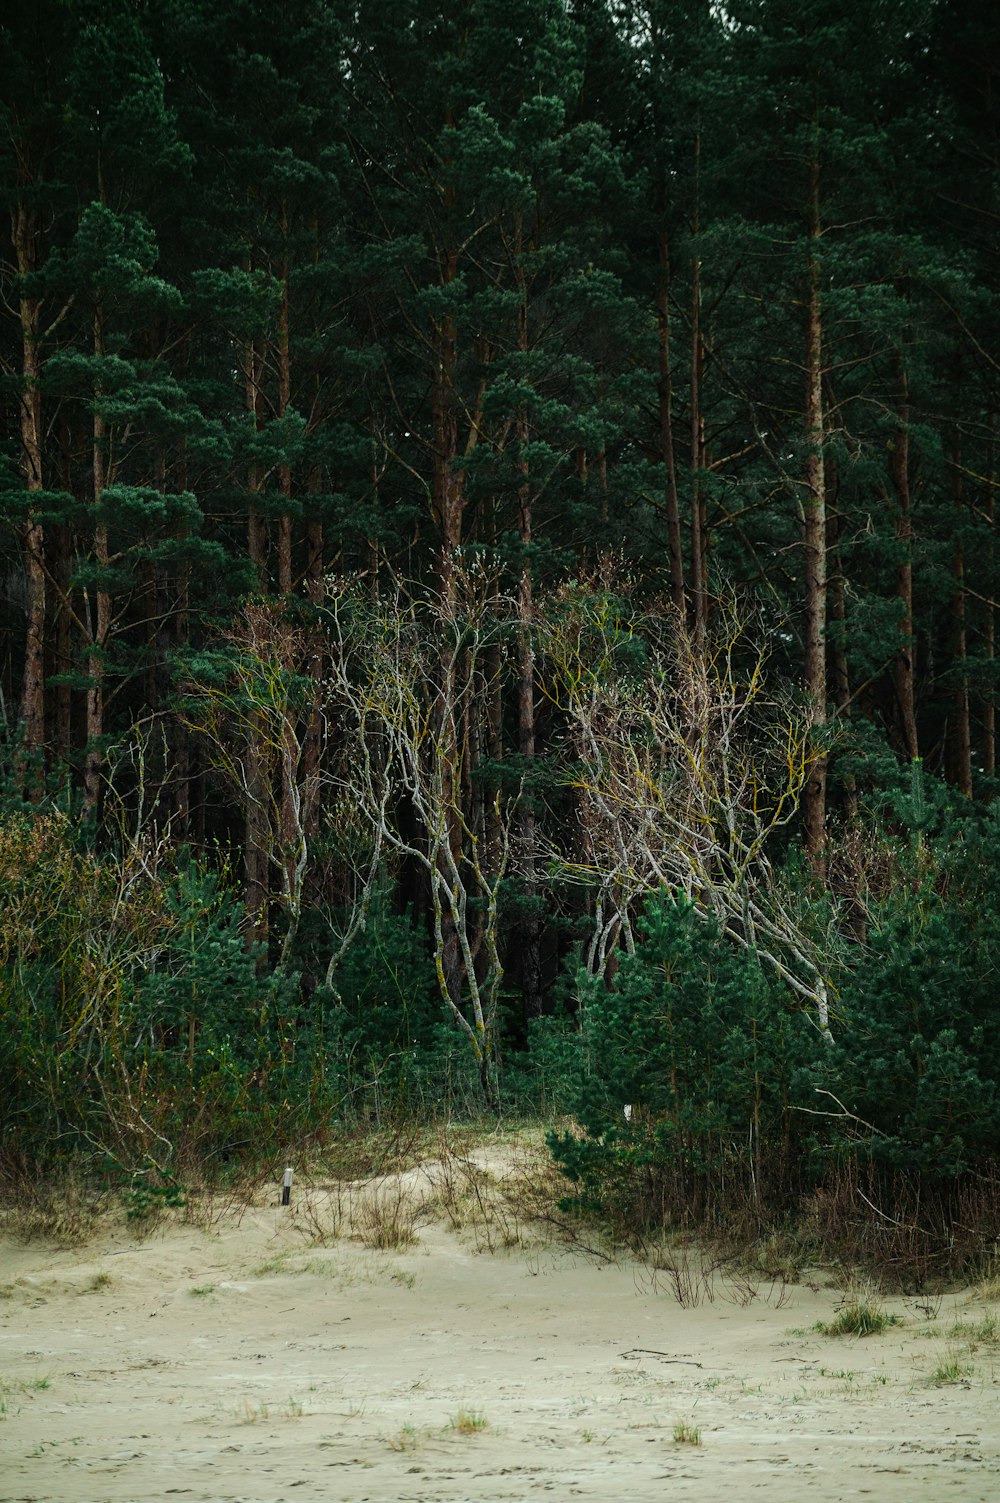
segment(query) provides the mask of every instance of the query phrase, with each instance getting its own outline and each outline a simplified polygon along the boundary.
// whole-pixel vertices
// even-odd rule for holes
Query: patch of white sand
[[[635,1503],[765,1496],[771,1502],[938,1499],[993,1503],[1000,1495],[996,1348],[987,1341],[971,1352],[947,1334],[954,1321],[982,1318],[961,1296],[947,1297],[930,1322],[912,1300],[888,1301],[905,1323],[867,1340],[823,1337],[811,1328],[834,1313],[837,1291],[795,1286],[780,1300],[766,1283],[745,1307],[723,1296],[681,1309],[665,1283],[637,1264],[610,1265],[549,1242],[490,1255],[442,1221],[421,1220],[415,1247],[378,1253],[343,1238],[324,1248],[304,1241],[301,1218],[282,1210],[276,1203],[227,1217],[207,1233],[175,1221],[139,1245],[122,1232],[77,1252],[0,1243],[0,1503],[312,1503],[510,1503],[542,1497]],[[942,1387],[930,1382],[936,1367],[953,1360],[971,1370]],[[681,1422],[700,1431],[700,1446],[674,1440]]]

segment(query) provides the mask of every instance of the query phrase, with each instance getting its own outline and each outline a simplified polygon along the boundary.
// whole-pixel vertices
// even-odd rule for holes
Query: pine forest
[[[1000,13],[972,0],[300,0],[8,0],[0,20],[0,567],[0,1182],[72,1172],[163,1198],[249,1162],[284,1163],[365,1126],[455,1116],[541,1122],[579,1208],[629,1237],[666,1224],[751,1236],[794,1223],[813,1245],[925,1278],[980,1270],[1000,1233],[1000,828],[997,702],[1000,692]]]

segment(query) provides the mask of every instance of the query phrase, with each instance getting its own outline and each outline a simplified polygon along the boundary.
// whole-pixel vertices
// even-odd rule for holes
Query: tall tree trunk
[[[170,787],[171,794],[172,761],[162,719],[168,695],[166,652],[168,639],[167,612],[167,586],[163,570],[153,557],[141,565],[146,587],[145,628],[145,708],[153,725],[157,726],[157,735],[150,740],[146,762],[148,806],[162,814],[164,793]],[[153,483],[162,496],[166,495],[167,483],[166,454],[162,443],[157,441],[153,469]]]
[[[188,840],[191,832],[192,750],[191,733],[178,716],[169,718],[168,734],[171,753],[173,788],[173,807],[177,840],[183,843]],[[181,557],[176,580],[177,600],[172,624],[174,648],[181,654],[188,649],[190,638],[191,566],[187,558]],[[180,492],[187,492],[188,482],[186,438],[182,434],[179,444],[175,485]],[[188,530],[185,524],[179,532],[179,542],[187,541]]]
[[[255,461],[249,466],[248,487],[250,495],[248,522],[248,554],[256,574],[258,588],[262,594],[268,594],[268,560],[269,540],[267,520],[261,509],[259,500],[264,488],[264,477],[260,465]],[[255,338],[248,343],[246,350],[246,404],[257,431],[262,428],[264,421],[264,357],[261,339]]]
[[[51,577],[56,603],[54,626],[53,659],[54,673],[59,676],[69,676],[74,666],[72,592],[70,583],[72,574],[72,537],[69,525],[61,524],[54,529],[50,539],[55,546],[51,567]],[[69,683],[64,681],[55,686],[51,711],[53,754],[64,766],[68,766],[73,750],[73,692]],[[64,412],[60,415],[59,432],[59,482],[64,492],[70,495],[73,484],[72,461],[73,434],[68,415]]]
[[[846,648],[846,586],[844,562],[841,551],[842,521],[838,503],[839,496],[838,475],[835,461],[832,457],[826,462],[827,516],[827,556],[835,564],[828,576],[829,614],[836,627],[833,639],[829,644],[830,693],[839,717],[847,720],[851,713],[851,691],[848,658]],[[852,820],[857,814],[857,793],[856,780],[852,774],[843,778],[843,815],[846,822]]]
[[[895,677],[901,736],[907,757],[912,760],[919,756],[915,708],[915,674],[913,628],[913,586],[912,553],[913,532],[911,508],[909,442],[910,407],[907,373],[901,355],[897,355],[896,366],[899,392],[897,402],[898,422],[892,455],[892,474],[896,500],[896,537],[899,548],[899,562],[897,568],[897,597],[901,603],[900,633],[902,641],[897,655]]]
[[[244,891],[251,939],[263,946],[267,945],[269,933],[270,876],[269,863],[270,832],[267,811],[266,768],[262,728],[259,736],[252,731],[247,751],[245,802]],[[248,550],[261,592],[268,593],[268,528],[258,500],[264,488],[264,477],[258,462],[253,462],[249,470]],[[247,347],[246,388],[247,406],[259,431],[264,422],[263,355],[260,339],[253,339]]]
[[[967,797],[972,797],[971,733],[969,684],[967,666],[967,631],[964,546],[962,540],[963,495],[959,435],[956,427],[952,452],[952,493],[955,510],[956,541],[953,554],[954,590],[952,608],[952,648],[955,678],[953,742],[953,781],[960,792]]]
[[[819,243],[821,235],[820,198],[820,168],[817,152],[810,163],[807,323],[806,337],[805,474],[803,517],[803,541],[805,588],[805,680],[810,699],[810,718],[816,744],[802,803],[806,851],[815,874],[822,878],[826,868],[826,794],[828,757],[822,745],[827,717],[826,632],[827,588],[826,530],[825,419],[823,391],[823,340]]]
[[[54,532],[55,555],[52,561],[52,572],[57,598],[53,626],[52,660],[55,674],[69,676],[74,668],[74,652],[71,613],[66,604],[70,595],[71,562],[72,554],[68,529],[59,526]],[[70,682],[59,682],[51,696],[52,747],[55,760],[64,767],[68,766],[74,751],[74,695]]]
[[[105,581],[110,562],[109,535],[107,520],[103,513],[107,474],[107,424],[101,408],[102,389],[99,384],[95,391],[95,406],[93,420],[93,459],[94,555],[99,575],[93,590],[93,600],[88,602],[88,622],[90,633],[88,648],[86,707],[86,739],[83,806],[85,817],[96,817],[99,808],[105,722],[106,655],[110,636],[111,616],[111,600]],[[100,360],[104,355],[104,309],[99,302],[94,313],[94,355]]]
[[[454,559],[463,539],[463,474],[455,467],[458,454],[458,432],[455,396],[457,353],[457,333],[454,318],[445,313],[435,324],[436,367],[432,393],[433,462],[432,495],[438,522],[440,541],[439,572],[443,604],[452,609],[455,603]],[[450,251],[442,259],[442,283],[445,287],[454,281],[457,270],[457,256]]]
[[[685,587],[683,550],[675,458],[672,405],[673,397],[670,339],[671,334],[669,299],[670,277],[669,243],[666,228],[661,228],[658,234],[658,268],[657,301],[659,378],[658,389],[660,448],[665,474],[665,497],[672,601],[682,620],[685,607]]]
[[[298,749],[294,709],[287,709],[284,715],[281,736],[279,823],[286,891],[290,896],[298,887],[299,842],[303,838],[301,790],[294,785],[298,770]],[[279,219],[285,248],[280,273],[281,292],[277,350],[278,418],[283,419],[291,406],[291,377],[288,240],[287,208],[283,203]],[[293,525],[291,509],[292,479],[291,465],[285,459],[278,467],[279,490],[284,498],[278,524],[278,591],[287,601],[293,589]],[[290,659],[282,662],[285,673],[292,674],[296,666]]]
[[[464,476],[457,466],[458,430],[456,406],[457,328],[451,313],[443,313],[433,326],[435,365],[431,397],[433,452],[432,497],[438,523],[440,543],[439,574],[442,611],[446,621],[455,619],[458,601],[455,573],[456,557],[463,541]],[[442,766],[444,808],[453,811],[459,792],[458,728],[454,720],[456,671],[455,644],[443,641],[440,668],[442,683],[437,715],[437,733]],[[447,988],[454,1005],[460,1008],[462,992],[462,961],[458,937],[450,914],[444,913],[441,959]],[[446,288],[454,282],[457,272],[457,254],[451,247],[440,254],[441,284]],[[448,839],[455,861],[460,860],[462,833],[460,821],[452,811],[448,817]]]
[[[40,351],[42,299],[22,285],[19,303],[21,334],[21,387],[19,404],[22,470],[30,499],[23,531],[26,589],[26,630],[21,699],[21,720],[24,754],[24,787],[34,797],[41,791],[32,764],[45,745],[45,649],[47,602],[44,527],[32,498],[43,490],[43,444]],[[26,278],[38,270],[40,237],[37,209],[18,198],[12,211],[12,238],[19,277]]]
[[[996,772],[996,705],[992,666],[996,656],[996,626],[994,605],[989,600],[985,603],[984,640],[984,655],[987,666],[985,678],[986,686],[981,705],[982,725],[982,753],[983,771],[989,777]],[[992,581],[995,550],[994,540],[996,469],[995,447],[996,439],[996,413],[991,409],[988,414],[988,441],[987,480],[984,508],[990,528],[988,550],[989,576]]]
[[[521,980],[524,1016],[527,1022],[542,1014],[542,989],[540,952],[541,930],[538,913],[537,854],[537,834],[532,771],[537,749],[535,710],[535,670],[532,567],[530,553],[532,542],[532,499],[527,463],[525,456],[529,437],[527,412],[522,408],[517,418],[518,462],[522,477],[518,492],[518,523],[523,555],[518,595],[519,643],[518,743],[527,785],[520,807],[519,820],[522,851],[525,912],[521,921]],[[518,343],[521,354],[526,356],[529,346],[527,292],[522,279],[518,324]],[[515,252],[520,278],[523,249],[519,225]]]
[[[278,418],[284,418],[291,404],[290,312],[289,305],[289,265],[286,251],[281,267],[281,296],[279,310],[277,357],[278,399]],[[278,523],[278,591],[285,596],[290,595],[293,587],[293,528],[291,510],[292,476],[290,464],[282,462],[278,470],[279,489],[284,500]],[[288,234],[287,212],[283,205],[281,216],[282,235],[286,243]]]
[[[840,546],[842,534],[842,518],[839,506],[839,477],[835,459],[831,455],[826,462],[827,515],[827,554],[831,567],[828,574],[829,614],[835,628],[829,643],[830,694],[839,718],[847,722],[851,715],[851,689],[847,650],[845,568]],[[843,900],[847,921],[858,943],[865,943],[867,938],[867,910],[860,898],[859,870],[849,858],[837,862],[833,891]],[[853,773],[847,772],[841,774],[841,814],[844,827],[848,828],[856,822],[858,811],[857,779]],[[850,853],[852,842],[844,843],[845,853]]]
[[[707,629],[708,605],[705,572],[706,548],[704,503],[702,493],[702,474],[704,466],[702,413],[701,409],[704,356],[701,322],[702,295],[700,245],[700,179],[701,137],[700,130],[696,133],[694,148],[694,197],[691,220],[692,252],[690,414],[691,532],[691,572],[692,622],[695,643],[699,650],[703,647]]]
[[[316,499],[321,491],[322,477],[320,467],[315,465],[310,468],[306,482],[306,506],[307,512],[305,578],[306,595],[311,605],[317,608],[322,604],[325,542],[323,522],[316,509]],[[305,739],[303,755],[303,774],[305,787],[317,790],[321,769],[323,714],[321,707],[321,686],[324,668],[324,659],[317,637],[309,659],[309,672],[314,684],[313,705]],[[308,799],[305,826],[307,836],[313,839],[318,832],[320,801],[317,795]]]

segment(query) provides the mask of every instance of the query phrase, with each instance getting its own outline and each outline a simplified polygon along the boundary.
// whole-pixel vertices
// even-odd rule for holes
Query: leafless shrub
[[[205,1174],[204,1169],[194,1163],[180,1169],[179,1176],[184,1186],[184,1197],[181,1218],[185,1223],[206,1231],[211,1230],[223,1223],[239,1226],[246,1212],[259,1201],[266,1185],[270,1191],[270,1183],[253,1167],[244,1168],[224,1182]]]
[[[925,1291],[976,1278],[988,1267],[1000,1239],[1000,1180],[989,1168],[958,1182],[931,1185],[923,1178],[880,1167],[855,1155],[833,1164],[805,1204],[802,1225],[804,1234],[816,1247],[821,1261],[836,1262],[846,1267],[876,1269],[887,1288]]]
[[[586,963],[595,974],[604,974],[617,948],[634,949],[633,922],[645,896],[652,891],[677,890],[781,978],[812,1012],[823,1035],[830,1038],[829,967],[837,946],[836,932],[813,933],[815,918],[797,908],[776,877],[769,852],[774,838],[793,818],[818,751],[809,735],[809,715],[768,686],[765,651],[754,643],[767,635],[732,602],[720,602],[713,640],[701,643],[669,605],[644,618],[626,602],[619,580],[610,590],[595,583],[566,585],[549,601],[543,638],[547,692],[566,718],[570,763],[565,780],[575,793],[579,832],[572,848],[551,855],[562,877],[595,891],[595,923]]]
[[[380,1250],[398,1250],[415,1244],[418,1240],[416,1229],[422,1208],[414,1199],[408,1188],[397,1181],[394,1185],[386,1185],[377,1190],[370,1190],[361,1197],[351,1213],[351,1231],[368,1248]]]
[[[327,608],[330,691],[349,750],[335,779],[338,801],[367,832],[372,848],[422,867],[433,913],[435,962],[441,996],[477,1063],[486,1101],[495,1111],[499,1104],[496,1076],[496,1032],[504,971],[500,949],[500,895],[512,863],[518,793],[486,795],[465,769],[475,769],[483,754],[472,727],[484,723],[509,655],[509,625],[514,605],[501,597],[498,571],[478,557],[467,563],[456,557],[449,566],[449,589],[437,597],[403,595],[379,608],[331,580]]]

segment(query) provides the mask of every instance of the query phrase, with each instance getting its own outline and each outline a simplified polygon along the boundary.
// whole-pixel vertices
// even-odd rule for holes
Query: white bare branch
[[[721,608],[714,638],[701,650],[675,613],[638,621],[608,593],[563,587],[546,610],[542,688],[565,716],[568,729],[565,782],[575,791],[580,838],[575,848],[550,853],[562,877],[597,889],[595,928],[588,955],[590,969],[602,974],[617,943],[632,946],[629,916],[643,896],[658,888],[677,891],[774,970],[812,1009],[823,1036],[830,1038],[826,944],[817,943],[782,897],[767,853],[775,835],[793,819],[813,755],[806,716],[768,691],[765,654],[752,643],[747,621],[731,606]]]

